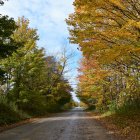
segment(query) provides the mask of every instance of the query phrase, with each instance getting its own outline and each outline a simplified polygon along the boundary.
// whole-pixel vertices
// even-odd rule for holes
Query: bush
[[[86,110],[92,111],[96,109],[96,106],[94,105],[90,105]]]
[[[19,110],[18,110],[16,105],[14,104],[16,103],[11,102],[9,103],[4,95],[0,95],[0,125],[10,124],[13,123],[17,122],[21,120],[23,120],[30,117],[30,116]]]
[[[139,110],[140,106],[140,100],[138,99],[133,101],[128,101],[124,104],[118,108],[116,109],[116,113],[119,114],[124,114],[131,115],[129,114],[133,115],[138,114],[140,113],[140,108]]]
[[[65,105],[60,108],[65,111],[66,110],[72,109],[73,107],[71,101],[70,103],[66,103]]]
[[[47,113],[45,101],[46,101],[43,96],[39,96],[36,94],[32,95],[30,95],[27,102],[21,103],[20,104],[20,108],[25,112],[32,116],[38,116],[45,115]]]
[[[116,101],[112,101],[108,106],[110,112],[114,113],[117,109],[117,105]]]

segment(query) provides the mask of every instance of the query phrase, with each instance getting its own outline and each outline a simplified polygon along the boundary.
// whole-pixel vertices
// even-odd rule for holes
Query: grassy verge
[[[113,131],[116,135],[124,137],[121,139],[126,140],[130,140],[128,139],[135,140],[140,140],[140,112],[134,112],[130,114],[121,114],[109,112],[107,112],[102,114],[96,113],[94,113],[94,114],[98,120],[102,122],[102,123],[108,130]]]

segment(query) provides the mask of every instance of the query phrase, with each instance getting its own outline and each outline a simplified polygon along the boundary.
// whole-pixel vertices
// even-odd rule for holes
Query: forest
[[[66,66],[68,62],[68,53],[64,50],[61,56],[57,57],[57,55],[51,56],[46,54],[45,50],[37,45],[37,41],[40,39],[37,33],[37,29],[30,28],[29,23],[31,22],[24,17],[19,17],[16,22],[13,18],[7,17],[9,16],[0,15],[0,125],[9,124],[32,117],[33,116],[38,116],[45,115],[50,112],[58,112],[64,109],[71,108],[72,104],[72,98],[71,93],[73,90],[67,79],[65,77],[66,70]],[[3,6],[4,2],[0,0],[0,6]]]
[[[10,16],[0,14],[0,126],[15,124],[24,120],[37,117],[44,117],[41,124],[38,119],[35,126],[29,125],[34,130],[29,133],[26,131],[22,138],[26,139],[27,135],[32,138],[44,137],[55,139],[70,139],[74,140],[85,139],[108,139],[113,135],[118,137],[120,136],[127,140],[127,138],[136,140],[140,140],[140,52],[140,0],[73,0],[74,11],[64,21],[68,28],[70,44],[76,46],[82,58],[78,57],[73,61],[73,53],[69,51],[69,46],[60,50],[59,54],[48,55],[46,47],[41,48],[38,42],[40,38],[38,34],[38,29],[30,27],[32,21],[23,16],[16,20]],[[48,10],[56,19],[63,25],[60,21],[63,17],[64,11],[60,8],[62,4],[61,2],[51,4],[43,2],[42,5],[53,6]],[[69,60],[72,60],[72,66],[75,66],[74,62],[78,58],[79,60],[78,73],[69,69]],[[77,77],[75,83],[71,83],[70,78],[77,73]],[[6,0],[0,0],[0,8],[5,5]],[[73,96],[75,92],[77,97],[79,98],[79,102],[74,101]],[[42,12],[37,14],[28,9],[34,16],[41,16]],[[53,32],[59,40],[59,35],[54,28]],[[2,136],[11,137],[10,133],[3,133]],[[71,77],[67,78],[69,70],[71,73]],[[71,110],[74,106],[81,106],[72,110]],[[55,11],[49,11],[54,6]],[[48,118],[48,114],[55,115]],[[64,32],[64,30],[59,30],[59,32]],[[53,24],[57,26],[60,27],[54,22]],[[36,133],[36,136],[31,135]],[[19,133],[17,130],[15,134]],[[19,130],[23,130],[21,127]],[[51,18],[49,19],[53,22]]]
[[[119,110],[120,108],[128,110],[133,109],[139,109],[140,105],[140,1],[138,0],[81,0],[83,1],[76,0],[74,4],[75,8],[75,13],[71,14],[67,20],[67,24],[69,25],[70,37],[71,43],[75,43],[79,45],[80,49],[83,53],[83,58],[81,61],[79,71],[79,76],[78,78],[79,82],[77,92],[78,97],[89,106],[95,107],[101,111],[110,109],[114,109]]]
[[[74,5],[75,9],[74,13],[70,14],[69,17],[66,21],[69,26],[70,39],[71,43],[78,44],[79,48],[78,49],[82,51],[83,57],[80,63],[78,80],[79,82],[78,84],[77,95],[80,99],[83,102],[91,109],[95,109],[107,116],[111,122],[114,120],[113,124],[118,125],[119,130],[127,135],[129,135],[132,131],[133,135],[136,131],[138,136],[140,131],[139,127],[140,107],[140,1],[138,0],[75,0]]]

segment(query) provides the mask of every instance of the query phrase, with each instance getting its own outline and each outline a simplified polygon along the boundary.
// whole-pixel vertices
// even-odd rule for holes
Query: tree
[[[4,3],[4,1],[2,0],[0,0],[0,5],[3,5]]]
[[[1,16],[0,14],[0,60],[5,58],[11,55],[21,44],[22,43],[16,43],[11,37],[11,36],[17,27],[15,23],[14,19],[10,18],[7,16]],[[3,80],[5,72],[2,69],[0,65],[0,79]]]
[[[139,19],[140,13],[139,8],[140,10],[140,5],[139,0],[134,1],[130,0],[122,1],[124,0],[102,0],[98,1],[92,0],[86,0],[78,1],[80,0],[75,0],[74,4],[75,8],[75,13],[70,15],[68,21],[67,19],[67,23],[70,27],[69,30],[71,35],[70,40],[73,43],[79,44],[80,48],[83,53],[84,57],[88,60],[88,59],[92,61],[97,61],[99,67],[102,71],[106,71],[107,75],[102,77],[102,82],[98,84],[102,89],[102,92],[99,92],[101,96],[98,100],[99,102],[101,98],[103,102],[100,106],[106,103],[106,107],[113,101],[119,106],[123,104],[127,101],[132,102],[136,100],[139,100],[140,96],[139,91],[139,71],[140,71],[139,67],[140,45],[139,47],[140,41],[140,28]],[[99,74],[96,72],[95,77]],[[89,74],[90,78],[93,75]]]
[[[7,57],[13,53],[13,51],[14,51],[18,48],[17,43],[13,40],[11,36],[17,27],[13,18],[9,18],[8,16],[4,16],[0,15],[0,30],[1,28],[0,33],[0,59]]]
[[[15,52],[10,56],[2,61],[3,69],[5,71],[6,71],[5,77],[6,83],[6,92],[9,99],[15,101],[19,108],[25,109],[24,108],[25,105],[31,103],[31,97],[35,97],[37,98],[41,97],[41,94],[42,86],[44,86],[44,79],[45,79],[44,75],[42,76],[40,75],[44,74],[45,60],[44,53],[43,49],[38,49],[36,43],[38,39],[38,37],[36,33],[36,29],[33,29],[29,27],[29,20],[28,20],[23,17],[18,19],[17,26],[18,24],[18,29],[16,30],[12,36],[12,39],[17,42],[23,42],[23,43],[22,47],[18,48],[16,52]],[[36,103],[32,104],[35,105],[35,104]]]
[[[71,101],[71,96],[70,91],[71,93],[72,89],[68,82],[64,77],[64,67],[60,61],[56,61],[55,57],[51,56],[45,56],[44,49],[39,49],[37,45],[38,36],[36,32],[36,29],[33,29],[29,27],[29,20],[28,20],[23,17],[19,18],[17,22],[18,28],[14,33],[12,36],[12,39],[17,42],[23,42],[23,43],[22,47],[18,48],[16,52],[12,53],[12,55],[4,59],[1,63],[3,69],[6,73],[5,74],[5,78],[6,86],[5,93],[10,102],[11,100],[15,102],[19,109],[23,110],[28,113],[32,115],[35,114],[41,114],[39,115],[46,113],[46,111],[53,111],[60,110],[63,105]]]
[[[55,110],[54,111],[58,110],[67,103],[70,102],[71,98],[72,87],[70,86],[68,82],[64,77],[64,73],[61,71],[64,71],[63,65],[61,65],[61,62],[56,60],[54,56],[47,56],[46,59],[46,78],[47,76],[46,85],[46,91],[44,95],[46,96],[48,103],[48,109],[51,111]]]
[[[16,51],[17,48],[20,47],[21,43],[17,43],[13,40],[11,36],[17,27],[17,26],[13,18],[9,18],[8,16],[2,16],[0,13],[0,59],[1,59],[5,58],[9,56],[15,51]],[[5,73],[1,68],[0,66],[0,79],[3,79]],[[5,3],[2,1],[0,1],[0,5],[2,5]]]

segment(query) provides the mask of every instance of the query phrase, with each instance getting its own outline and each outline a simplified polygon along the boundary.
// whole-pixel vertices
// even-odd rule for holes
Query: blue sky
[[[70,81],[72,84],[77,82],[76,81],[75,77],[76,78],[78,73],[77,70],[78,66],[78,62],[79,62],[81,57],[81,53],[77,50],[77,46],[69,43],[68,39],[69,35],[65,21],[65,20],[71,12],[72,14],[74,10],[73,4],[72,6],[73,0],[40,0],[42,1],[36,0],[10,0],[7,2],[5,2],[4,6],[0,6],[0,13],[4,15],[7,15],[14,18],[16,21],[18,17],[24,16],[30,20],[30,26],[38,29],[38,34],[40,38],[39,42],[38,43],[39,47],[41,47],[45,48],[47,54],[54,54],[61,51],[61,48],[65,45],[69,48],[70,48],[74,51],[75,55],[76,56],[71,59],[73,65],[69,66],[73,69],[72,70],[69,74],[70,78],[71,77]],[[77,100],[74,93],[73,95],[74,99]]]

